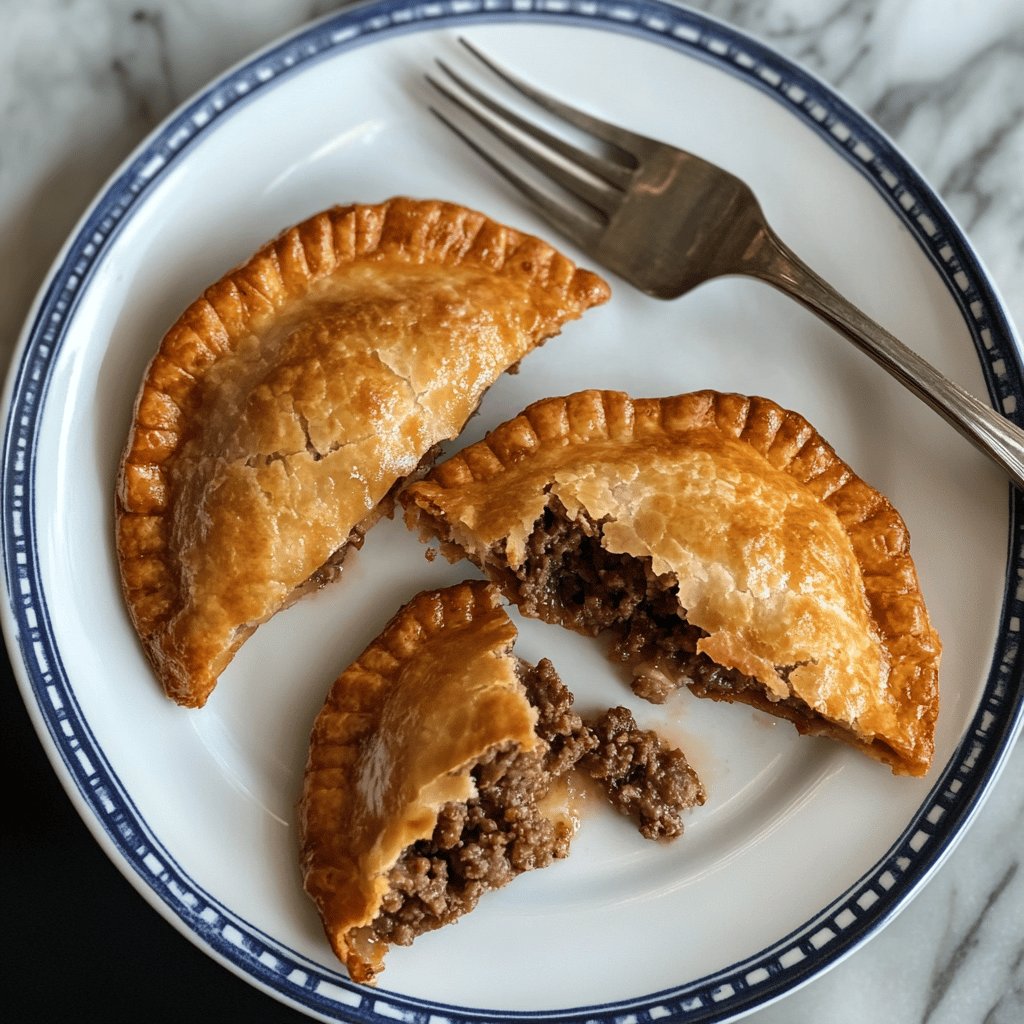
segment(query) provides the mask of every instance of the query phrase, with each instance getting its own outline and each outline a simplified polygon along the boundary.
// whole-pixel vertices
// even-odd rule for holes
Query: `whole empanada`
[[[608,298],[607,285],[542,242],[457,205],[395,198],[382,204],[328,209],[284,233],[206,291],[169,329],[143,379],[117,483],[116,535],[123,590],[133,623],[168,695],[183,705],[202,706],[234,653],[255,628],[303,592],[335,574],[348,545],[358,544],[396,482],[411,474],[439,442],[456,436],[496,378],[585,309]]]

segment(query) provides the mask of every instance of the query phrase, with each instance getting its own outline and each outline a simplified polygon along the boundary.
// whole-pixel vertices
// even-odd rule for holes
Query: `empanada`
[[[331,946],[357,982],[373,982],[390,944],[408,945],[420,933],[442,926],[473,909],[482,894],[503,885],[522,872],[566,856],[576,825],[564,798],[552,790],[594,744],[572,707],[572,698],[547,661],[534,668],[512,654],[516,632],[493,585],[476,580],[419,595],[403,607],[361,656],[335,681],[312,729],[299,816],[303,884],[318,907]]]
[[[496,378],[585,309],[608,298],[607,285],[545,244],[464,208],[442,202],[395,199],[378,205],[337,208],[318,214],[282,235],[206,291],[169,329],[144,377],[120,470],[116,498],[116,538],[124,595],[135,627],[168,695],[183,705],[201,706],[238,648],[256,627],[304,591],[336,575],[347,546],[358,545],[395,483],[413,472],[439,442],[456,436]]]
[[[466,555],[490,575],[523,612],[590,634],[613,630],[615,656],[631,665],[636,692],[658,701],[683,682],[700,695],[749,704],[792,721],[800,732],[829,735],[851,744],[902,774],[924,775],[933,755],[940,647],[921,594],[905,524],[887,499],[858,478],[806,420],[766,399],[704,391],[670,398],[633,400],[620,392],[588,391],[538,402],[408,487],[401,496],[409,525],[439,539],[450,558]]]

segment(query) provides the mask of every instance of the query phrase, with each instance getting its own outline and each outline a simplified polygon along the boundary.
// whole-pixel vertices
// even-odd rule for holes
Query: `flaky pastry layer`
[[[116,537],[123,590],[134,625],[168,695],[185,706],[204,705],[219,675],[254,628],[285,605],[343,548],[353,529],[372,525],[382,499],[437,443],[456,436],[495,378],[587,308],[608,298],[607,285],[542,242],[454,204],[399,198],[384,203],[333,208],[288,230],[210,288],[170,327],[144,377],[120,469],[116,498]]]
[[[649,560],[654,572],[677,580],[679,614],[706,633],[697,649],[714,662],[758,681],[757,689],[726,695],[793,719],[803,731],[822,732],[844,739],[903,774],[923,775],[931,761],[938,704],[939,639],[930,624],[911,555],[906,525],[887,499],[856,476],[804,418],[766,399],[704,391],[668,398],[634,400],[620,392],[588,391],[538,402],[408,487],[401,496],[409,525],[454,544],[501,583],[526,557],[527,541],[549,502],[557,498],[571,520],[576,514],[599,526],[604,549]],[[818,726],[791,712],[794,697],[819,718]]]

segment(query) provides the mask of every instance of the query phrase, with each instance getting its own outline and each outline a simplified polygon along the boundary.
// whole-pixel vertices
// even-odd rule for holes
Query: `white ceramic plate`
[[[492,390],[464,436],[472,441],[535,398],[597,385],[649,396],[707,387],[767,395],[807,416],[861,475],[891,497],[908,522],[924,592],[945,644],[936,764],[926,780],[905,780],[828,741],[800,739],[790,727],[747,709],[679,696],[660,710],[632,699],[597,645],[549,627],[522,623],[520,654],[552,657],[585,710],[623,701],[685,748],[711,793],[675,845],[649,844],[613,813],[591,809],[569,859],[490,896],[465,920],[392,953],[378,992],[351,986],[332,957],[298,879],[293,819],[309,726],[330,682],[412,593],[472,574],[468,567],[431,563],[399,522],[377,526],[339,584],[279,615],[242,648],[204,711],[183,711],[161,696],[120,603],[110,516],[115,469],[140,377],[165,327],[201,289],[285,226],[329,204],[406,194],[451,198],[553,239],[552,233],[427,113],[422,74],[436,55],[454,55],[459,30],[536,81],[608,118],[702,154],[749,180],[781,235],[844,293],[952,378],[1013,414],[1022,400],[1019,348],[989,282],[947,211],[890,143],[824,86],[752,40],[696,14],[651,3],[383,3],[340,13],[267,50],[216,83],[158,129],[104,191],[64,250],[29,322],[8,385],[2,495],[8,638],[35,721],[60,774],[101,844],[148,899],[206,950],[273,994],[326,1019],[472,1019],[510,1015],[611,1020],[637,1015],[722,1020],[791,989],[839,959],[887,920],[930,874],[972,816],[1020,725],[1020,594],[1007,587],[1021,563],[1021,525],[1002,477],[920,403],[794,303],[752,281],[721,280],[671,304],[648,299],[616,281],[612,303],[573,325]]]

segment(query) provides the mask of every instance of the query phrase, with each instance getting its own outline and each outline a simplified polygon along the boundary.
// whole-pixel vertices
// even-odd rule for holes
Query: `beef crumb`
[[[666,747],[656,732],[639,728],[631,712],[622,706],[608,710],[588,729],[597,742],[596,747],[581,759],[580,766],[602,786],[613,806],[622,813],[636,820],[641,834],[648,839],[676,838],[683,832],[682,812],[696,805],[703,805],[706,797],[704,787],[680,750]]]

